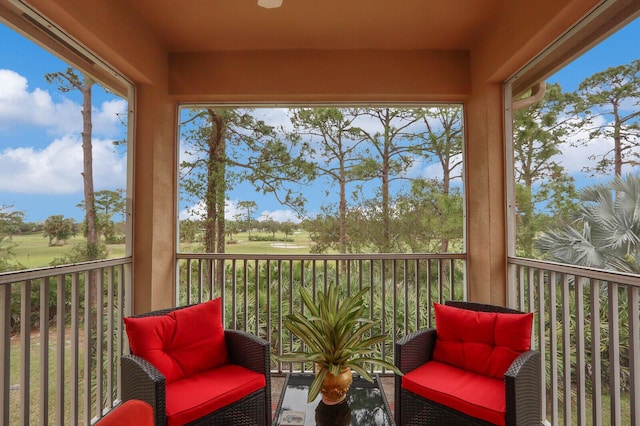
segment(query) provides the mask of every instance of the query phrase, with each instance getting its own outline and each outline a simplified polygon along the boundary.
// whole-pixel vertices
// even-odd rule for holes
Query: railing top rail
[[[514,257],[509,257],[507,261],[511,264],[541,269],[565,274],[578,276],[586,278],[591,278],[603,281],[612,282],[640,288],[640,275],[622,272],[604,270],[581,266],[572,265],[554,262]]]
[[[67,265],[55,266],[26,270],[13,271],[4,273],[0,273],[0,285],[10,284],[11,283],[60,275],[72,273],[81,272],[115,266],[128,264],[132,264],[132,256],[119,258],[91,261]]]
[[[184,252],[176,254],[177,259],[209,259],[240,260],[340,260],[396,260],[429,259],[467,259],[466,253],[383,253],[361,254],[248,254],[214,253],[188,253]]]

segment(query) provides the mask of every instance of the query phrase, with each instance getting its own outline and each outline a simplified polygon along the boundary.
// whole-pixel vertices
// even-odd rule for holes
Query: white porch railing
[[[542,370],[544,375],[543,398],[547,401],[543,406],[543,416],[551,425],[640,425],[640,277],[636,275],[603,271],[554,263],[513,258],[509,260],[512,280],[515,284],[511,304],[519,309],[535,312],[536,324],[533,337],[542,355]]]
[[[64,266],[0,274],[0,383],[0,424],[7,425],[63,425],[90,424],[114,406],[120,399],[120,355],[129,349],[121,319],[130,314],[131,286],[130,274],[131,258],[124,258]]]

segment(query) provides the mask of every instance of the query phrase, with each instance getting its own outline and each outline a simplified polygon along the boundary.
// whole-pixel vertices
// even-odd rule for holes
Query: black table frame
[[[359,387],[377,387],[380,391],[383,403],[383,408],[389,420],[391,425],[395,425],[395,419],[388,403],[387,397],[381,385],[379,374],[373,374],[374,380],[373,384],[360,376],[354,373],[352,387],[356,388]],[[277,408],[273,420],[273,426],[279,426],[278,422],[282,413],[285,395],[290,378],[293,377],[297,380],[305,380],[310,385],[314,377],[314,373],[287,373],[283,385]]]

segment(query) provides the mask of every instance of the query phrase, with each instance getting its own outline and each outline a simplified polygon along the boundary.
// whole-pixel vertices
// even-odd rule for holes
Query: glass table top
[[[386,397],[379,385],[379,377],[375,374],[373,384],[354,373],[352,384],[343,403],[331,406],[324,404],[319,396],[312,403],[307,403],[308,389],[314,377],[313,373],[292,373],[287,375],[274,420],[274,426],[294,425],[317,426],[339,426],[346,425],[357,426],[361,425],[376,426],[394,425]],[[285,417],[290,417],[290,421],[285,421]]]

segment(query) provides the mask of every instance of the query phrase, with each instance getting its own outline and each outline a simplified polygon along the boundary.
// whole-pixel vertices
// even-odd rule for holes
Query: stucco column
[[[176,243],[176,153],[175,144],[177,120],[177,104],[163,91],[152,85],[137,85],[136,99],[134,196],[133,251],[134,260],[133,283],[133,313],[139,313],[174,306],[175,263]]]
[[[466,195],[467,209],[468,299],[472,301],[506,306],[506,235],[507,225],[505,209],[506,198],[505,192],[503,108],[502,88],[500,84],[484,84],[479,87],[474,85],[471,96],[465,107],[466,131]]]

